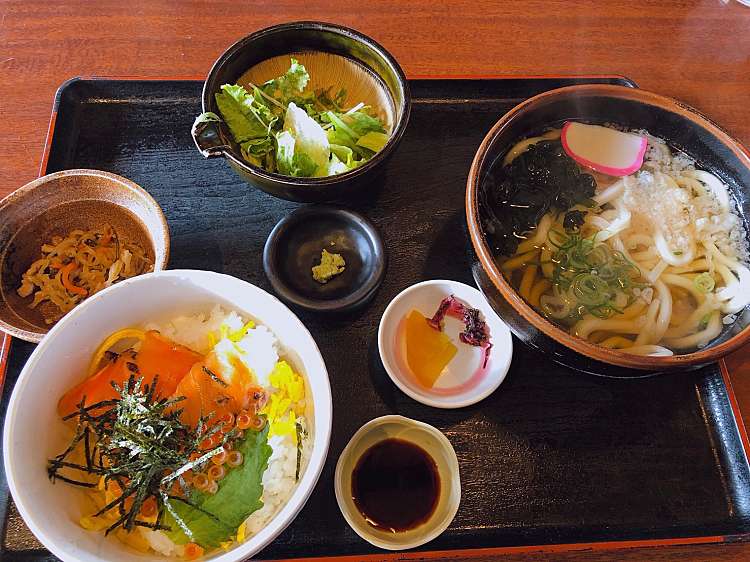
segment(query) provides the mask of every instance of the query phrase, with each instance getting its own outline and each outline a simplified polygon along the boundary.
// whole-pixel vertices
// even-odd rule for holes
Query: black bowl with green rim
[[[387,116],[386,123],[390,136],[385,146],[363,165],[344,173],[326,177],[293,177],[267,171],[246,161],[224,122],[202,122],[193,126],[192,134],[196,145],[205,158],[224,157],[238,175],[249,184],[279,198],[301,202],[318,202],[353,198],[367,186],[376,180],[386,161],[401,140],[408,122],[411,100],[408,83],[402,70],[394,58],[377,42],[355,30],[329,23],[302,21],[278,25],[258,31],[239,40],[225,51],[213,65],[205,82],[202,95],[202,111],[219,114],[215,96],[223,84],[234,84],[248,71],[280,57],[301,57],[323,54],[336,61],[333,65],[320,64],[319,73],[328,74],[329,84],[336,90],[340,88],[355,92],[363,88],[362,82],[367,82],[365,89],[370,90],[375,98],[383,102],[378,110]],[[361,100],[346,100],[354,104]],[[316,78],[311,74],[311,83]]]
[[[312,312],[341,313],[351,312],[361,307],[371,300],[384,279],[386,270],[386,251],[381,237],[374,224],[362,215],[352,210],[326,205],[313,205],[300,208],[286,216],[275,226],[269,235],[264,248],[263,265],[265,272],[276,294],[286,303]],[[321,284],[313,278],[312,267],[320,263],[322,249],[341,255],[345,262],[344,271]]]

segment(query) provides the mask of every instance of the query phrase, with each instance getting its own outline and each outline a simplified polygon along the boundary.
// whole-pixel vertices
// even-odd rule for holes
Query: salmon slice
[[[180,382],[195,364],[202,360],[203,356],[162,336],[157,331],[148,331],[145,336],[140,349],[137,353],[130,351],[122,353],[114,362],[109,363],[95,374],[71,389],[62,397],[58,404],[58,413],[63,417],[75,412],[81,402],[85,398],[84,405],[91,405],[103,401],[117,398],[119,394],[112,386],[112,382],[122,387],[131,374],[142,379],[144,384],[151,384],[157,374],[157,394],[164,397],[173,395]]]
[[[224,415],[228,413],[236,414],[241,409],[232,389],[216,372],[207,367],[205,363],[201,362],[194,365],[188,374],[179,383],[174,393],[175,398],[179,396],[186,398],[175,405],[175,409],[182,409],[180,419],[184,424],[195,427],[200,419],[210,416],[208,422],[210,426]]]
[[[204,361],[193,366],[190,372],[180,383],[173,396],[184,396],[185,400],[180,402],[176,407],[182,409],[181,422],[193,426],[197,425],[199,419],[210,416],[209,425],[213,425],[211,420],[217,420],[227,413],[235,414],[249,406],[249,395],[257,386],[256,377],[241,359],[229,340],[221,340],[206,357]]]

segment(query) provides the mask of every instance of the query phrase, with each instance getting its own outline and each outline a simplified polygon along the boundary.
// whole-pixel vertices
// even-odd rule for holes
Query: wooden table
[[[4,0],[0,5],[0,198],[37,176],[55,90],[65,79],[81,75],[203,78],[217,56],[233,41],[261,27],[296,19],[312,19],[336,22],[356,28],[378,40],[395,55],[409,76],[592,74],[622,74],[635,80],[641,87],[682,100],[710,116],[746,145],[750,145],[750,9],[732,0],[699,0],[693,1],[637,0],[626,2],[551,0],[492,2],[484,0],[456,0],[440,4],[434,0],[386,2],[380,0],[297,2],[286,0],[263,1],[129,0],[62,0],[58,1]],[[574,552],[545,552],[545,558],[560,560],[661,559],[729,560],[750,559],[750,544],[693,545],[612,550],[606,545]],[[750,351],[743,351],[727,360],[739,405],[750,421]],[[509,553],[510,560],[525,560],[539,555],[525,548]]]

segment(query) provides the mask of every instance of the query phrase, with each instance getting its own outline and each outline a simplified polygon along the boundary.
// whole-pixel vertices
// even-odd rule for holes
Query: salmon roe
[[[227,461],[227,465],[231,467],[237,467],[241,465],[243,461],[243,454],[239,451],[233,451],[228,454]]]
[[[206,475],[202,473],[198,473],[193,477],[193,481],[192,483],[195,488],[200,491],[204,491],[208,489],[209,483],[209,479]]]
[[[194,543],[187,543],[184,548],[184,556],[189,559],[198,558],[204,554],[204,549],[200,546]]]
[[[236,418],[236,427],[241,430],[247,429],[251,427],[253,422],[253,419],[246,411],[242,411]]]
[[[218,423],[222,425],[221,431],[225,433],[231,431],[234,425],[235,417],[231,412],[227,412],[218,419]]]
[[[212,464],[219,466],[225,463],[227,458],[228,454],[226,450],[222,449],[219,453],[213,455],[210,459]]]
[[[226,469],[220,465],[216,465],[209,468],[207,472],[209,478],[215,481],[221,480],[226,474]]]

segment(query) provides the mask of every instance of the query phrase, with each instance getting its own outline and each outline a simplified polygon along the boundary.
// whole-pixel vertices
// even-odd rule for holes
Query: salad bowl
[[[374,98],[382,101],[390,123],[390,137],[381,150],[363,164],[343,173],[321,177],[294,177],[269,171],[246,160],[225,123],[214,121],[195,122],[192,133],[195,144],[205,158],[224,157],[237,174],[249,184],[274,196],[292,201],[315,202],[352,198],[375,180],[404,134],[410,113],[410,91],[405,75],[394,58],[378,43],[357,31],[341,26],[327,23],[303,21],[283,24],[263,29],[239,40],[221,55],[210,70],[202,91],[202,112],[219,114],[216,98],[223,84],[233,84],[250,69],[275,66],[269,62],[276,58],[289,57],[322,53],[335,56],[343,64],[332,64],[336,69],[326,68],[326,64],[319,65],[319,70],[326,73],[327,86],[352,92],[361,91],[363,82],[369,82]],[[262,72],[252,74],[260,84],[274,76]]]

